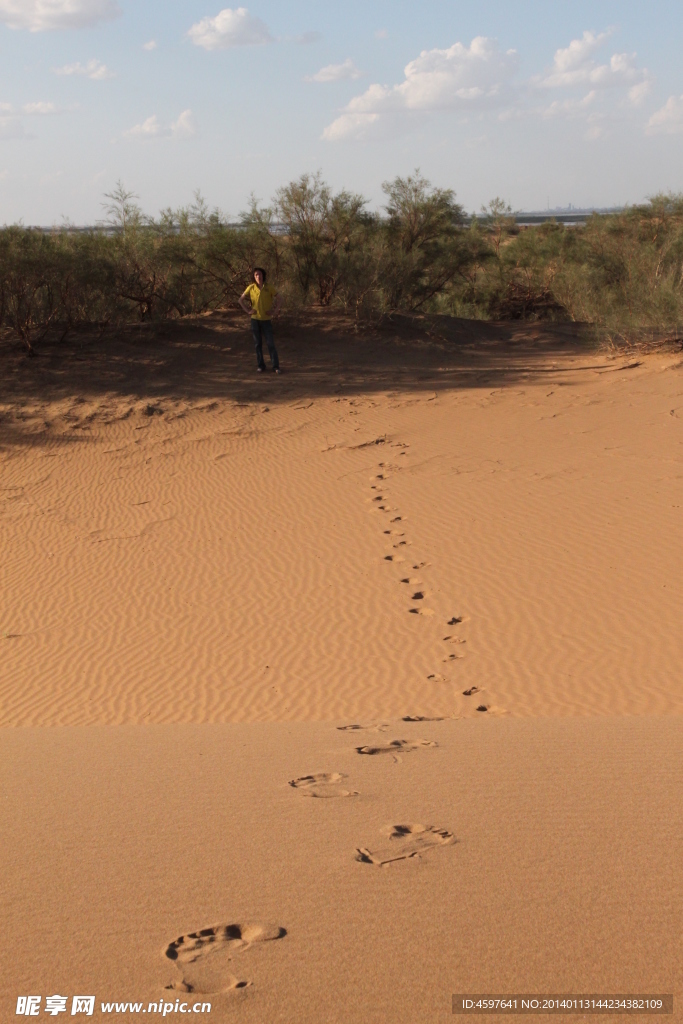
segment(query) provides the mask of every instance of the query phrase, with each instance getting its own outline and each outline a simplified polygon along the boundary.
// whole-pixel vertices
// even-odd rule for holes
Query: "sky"
[[[518,211],[573,206],[603,207],[641,202],[657,192],[683,191],[683,5],[672,0],[538,0],[347,0],[337,4],[298,0],[245,0],[247,7],[225,7],[217,0],[0,0],[0,224],[93,224],[103,219],[102,198],[120,179],[148,214],[191,204],[196,189],[229,219],[236,219],[253,196],[269,204],[278,188],[305,173],[319,172],[332,188],[362,193],[372,210],[383,206],[382,182],[419,170],[435,186],[451,189],[468,212],[499,196]]]

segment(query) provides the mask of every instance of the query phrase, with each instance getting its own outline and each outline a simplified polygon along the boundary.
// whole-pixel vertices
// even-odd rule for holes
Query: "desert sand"
[[[135,1020],[133,1012],[102,1014],[101,1002],[211,1002],[210,1021],[319,1022],[447,1020],[453,993],[674,993],[674,1018],[683,1019],[681,819],[683,600],[683,357],[673,346],[636,354],[597,348],[577,329],[400,319],[357,331],[351,319],[314,313],[277,324],[283,374],[257,376],[244,322],[230,315],[47,346],[33,361],[6,344],[0,375],[0,751],[3,847],[0,898],[6,933],[0,1020],[14,1020],[18,995],[95,994],[95,1016]]]

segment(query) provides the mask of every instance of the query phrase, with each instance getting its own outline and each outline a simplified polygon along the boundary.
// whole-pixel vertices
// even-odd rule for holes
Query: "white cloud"
[[[539,79],[539,84],[548,88],[585,83],[590,76],[590,70],[595,67],[595,63],[591,60],[591,56],[607,39],[610,33],[606,32],[598,34],[585,30],[581,39],[572,40],[568,47],[557,49],[554,58],[553,67],[550,73]]]
[[[188,139],[196,136],[197,132],[196,124],[191,110],[187,109],[180,114],[177,119],[168,126],[163,126],[156,115],[151,116],[141,123],[124,132],[125,137],[144,140],[151,140],[161,138]]]
[[[274,41],[269,29],[261,19],[252,16],[246,8],[241,7],[236,9],[226,8],[222,10],[214,17],[206,17],[191,27],[188,33],[194,44],[209,50],[225,49],[234,47],[265,44]]]
[[[36,101],[23,104],[20,109],[15,109],[12,104],[5,102],[0,102],[0,140],[21,139],[29,139],[35,137],[26,131],[21,115],[32,116],[50,115],[59,113],[58,109],[53,102]]]
[[[362,73],[355,65],[351,58],[347,58],[343,63],[337,64],[331,64],[322,68],[314,75],[305,77],[305,81],[314,82],[325,83],[344,80],[355,80],[362,77]]]
[[[683,132],[683,96],[677,96],[671,95],[665,105],[653,114],[648,121],[647,134],[677,134]]]
[[[648,75],[648,78],[633,86],[628,91],[628,95],[629,99],[634,106],[640,106],[651,92],[652,90],[652,79]]]
[[[360,113],[348,112],[341,115],[323,130],[323,138],[329,141],[338,141],[346,138],[365,139],[370,133],[371,129],[378,125],[380,118],[379,113]]]
[[[176,121],[171,123],[171,134],[173,138],[184,139],[195,137],[197,133],[197,127],[191,109],[187,109],[181,113]]]
[[[157,49],[158,45],[156,41],[153,39],[145,43],[142,48],[146,51],[153,51]]]
[[[22,108],[22,112],[27,115],[46,115],[58,113],[56,106],[51,102],[40,102],[32,102],[24,104]]]
[[[13,29],[27,29],[32,32],[79,28],[90,26],[100,21],[114,18],[121,14],[121,9],[115,0],[0,0],[0,22]]]
[[[568,47],[558,49],[555,54],[552,69],[546,74],[535,78],[532,83],[544,89],[567,88],[580,86],[600,89],[619,87],[628,87],[628,96],[633,104],[640,104],[651,89],[652,76],[647,69],[637,67],[636,54],[614,53],[608,63],[598,63],[592,55],[603,46],[611,34],[610,32],[596,33],[585,30],[581,38],[572,40]]]
[[[124,132],[125,137],[148,139],[159,137],[162,135],[162,127],[156,115],[152,115],[143,122],[132,127]]]
[[[518,64],[516,50],[501,51],[496,41],[485,37],[475,37],[469,47],[457,42],[449,48],[424,51],[404,68],[405,81],[391,87],[373,83],[363,94],[352,99],[338,118],[325,128],[323,137],[331,142],[351,137],[362,137],[387,114],[449,110],[467,111],[489,108],[503,103],[511,92],[513,78]]]
[[[54,73],[61,76],[84,76],[94,80],[104,80],[116,77],[114,72],[108,69],[105,64],[95,59],[91,59],[84,65],[79,62],[72,63],[59,68],[54,69]]]
[[[555,100],[548,107],[543,110],[543,116],[547,118],[560,117],[574,117],[583,115],[588,108],[594,104],[597,95],[597,91],[593,89],[580,99]]]

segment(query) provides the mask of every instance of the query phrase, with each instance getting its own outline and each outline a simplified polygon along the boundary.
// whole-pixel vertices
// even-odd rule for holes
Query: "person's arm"
[[[239,298],[238,302],[243,311],[251,316],[253,313],[253,309],[251,303],[246,301],[246,297],[248,293],[248,288]]]

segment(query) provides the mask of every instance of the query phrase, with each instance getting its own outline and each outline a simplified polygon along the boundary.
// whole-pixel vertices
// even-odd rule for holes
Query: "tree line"
[[[475,319],[560,320],[590,323],[615,338],[631,339],[647,332],[679,332],[683,298],[683,195],[659,195],[615,215],[595,215],[581,228],[550,222],[525,229],[516,224],[509,205],[496,198],[475,217],[467,219],[452,190],[436,188],[418,173],[384,183],[385,204],[381,213],[371,213],[363,196],[343,190],[335,193],[318,175],[305,174],[277,191],[271,205],[263,206],[253,199],[237,224],[230,224],[197,193],[190,207],[164,210],[154,219],[144,216],[133,194],[119,183],[103,203],[111,229],[76,232],[66,227],[48,232],[16,226],[0,228],[0,333],[21,338],[29,354],[46,335],[64,337],[73,330],[184,317],[234,305],[258,266],[265,266],[291,309],[309,305],[339,308],[361,319],[395,313],[437,313]]]

